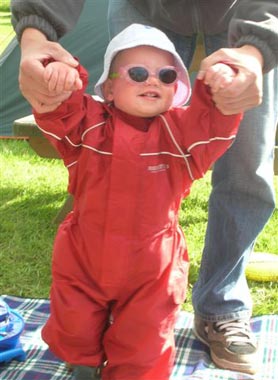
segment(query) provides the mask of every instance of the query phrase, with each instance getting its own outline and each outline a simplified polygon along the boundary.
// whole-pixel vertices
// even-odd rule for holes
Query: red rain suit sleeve
[[[56,149],[58,151],[66,166],[68,166],[72,163],[77,160],[81,149],[82,136],[92,114],[97,114],[101,115],[103,113],[103,109],[100,103],[94,100],[91,95],[83,93],[88,83],[88,73],[80,64],[78,69],[83,85],[82,89],[74,92],[69,99],[64,102],[54,111],[45,113],[37,113],[34,109],[33,111],[35,119],[39,129],[42,131],[45,136]]]
[[[190,104],[186,109],[175,110],[172,116],[176,124],[180,125],[179,131],[180,135],[181,147],[186,158],[191,178],[193,180],[203,177],[206,172],[211,166],[232,144],[236,136],[242,116],[242,114],[228,115],[223,115],[216,107],[212,100],[209,88],[201,80],[196,80]]]

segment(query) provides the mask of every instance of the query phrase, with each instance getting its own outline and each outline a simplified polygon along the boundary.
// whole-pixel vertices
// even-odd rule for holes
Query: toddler
[[[222,63],[214,66],[203,81],[196,81],[189,106],[180,107],[189,100],[191,93],[187,70],[170,40],[159,29],[133,23],[110,41],[106,51],[103,72],[95,87],[95,93],[104,100],[99,102],[84,92],[88,79],[85,69],[80,65],[77,70],[57,62],[48,62],[44,76],[51,88],[76,89],[69,99],[52,112],[41,114],[34,112],[38,126],[59,152],[69,172],[69,191],[74,197],[74,207],[60,226],[55,240],[52,265],[51,314],[42,332],[43,338],[56,355],[73,366],[76,380],[100,378],[104,380],[169,380],[173,366],[175,353],[174,340],[175,319],[180,306],[185,299],[188,273],[188,254],[184,235],[178,220],[179,207],[184,197],[188,195],[193,181],[202,177],[211,166],[231,145],[237,132],[241,115],[224,116],[212,102],[209,84],[215,91],[233,81],[233,69]]]

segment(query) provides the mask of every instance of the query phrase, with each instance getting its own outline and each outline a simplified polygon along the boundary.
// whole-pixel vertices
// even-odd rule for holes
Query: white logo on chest
[[[162,171],[166,171],[169,167],[169,165],[167,164],[157,164],[159,165],[149,166],[148,167],[148,171],[149,171],[153,173],[161,172]]]

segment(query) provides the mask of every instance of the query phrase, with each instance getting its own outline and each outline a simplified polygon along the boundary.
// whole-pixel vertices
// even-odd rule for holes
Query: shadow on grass
[[[22,189],[15,188],[9,187],[11,188],[1,189],[1,204],[0,208],[2,216],[7,215],[13,216],[16,214],[21,215],[24,223],[32,222],[27,217],[32,217],[39,216],[45,220],[49,220],[49,218],[54,217],[59,210],[65,200],[67,196],[66,192],[53,193],[47,192],[35,192],[31,190],[23,193]]]
[[[66,194],[40,193],[30,195],[27,193],[23,195],[19,194],[17,190],[12,188],[4,190],[2,204],[0,208],[1,215],[0,230],[0,241],[1,255],[10,254],[14,255],[21,254],[22,251],[26,252],[29,258],[38,252],[44,255],[47,255],[52,244],[55,233],[58,225],[54,223],[55,216],[63,204]]]
[[[53,241],[58,227],[53,221],[56,215],[63,203],[67,195],[64,193],[31,193],[22,194],[22,191],[14,188],[7,188],[1,191],[1,203],[0,210],[1,214],[0,229],[0,263],[1,261],[0,285],[1,293],[26,297],[31,297],[44,298],[48,296],[51,277],[50,274]]]

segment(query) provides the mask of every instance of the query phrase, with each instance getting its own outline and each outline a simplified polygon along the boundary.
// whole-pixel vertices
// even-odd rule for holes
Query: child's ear
[[[103,84],[102,87],[102,91],[105,101],[110,102],[112,102],[114,100],[113,91],[113,82],[112,80],[108,78]]]

